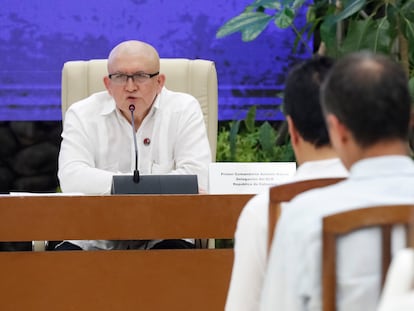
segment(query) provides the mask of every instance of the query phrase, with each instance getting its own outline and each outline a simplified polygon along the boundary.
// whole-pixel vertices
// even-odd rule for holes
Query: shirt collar
[[[361,160],[357,162],[351,167],[350,172],[350,176],[353,178],[361,178],[374,176],[376,177],[380,176],[395,175],[414,175],[414,162],[409,156],[395,155],[390,156],[385,156],[373,157]]]
[[[112,113],[116,110],[116,104],[112,96],[109,95],[109,93],[107,93],[107,97],[103,100],[102,105],[101,115],[103,116],[108,115]]]
[[[118,116],[122,116],[122,115],[118,109],[116,109],[116,105],[115,101],[112,96],[110,96],[108,92],[107,95],[108,95],[102,102],[102,109],[100,114],[103,116],[116,112]],[[148,115],[148,116],[152,116],[155,112],[155,111],[159,109],[161,100],[162,92],[162,90],[157,96],[152,106]]]

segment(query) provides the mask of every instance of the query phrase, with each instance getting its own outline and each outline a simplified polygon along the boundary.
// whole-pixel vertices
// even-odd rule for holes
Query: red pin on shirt
[[[151,142],[149,138],[145,138],[143,141],[144,145],[148,146],[148,144],[149,146]]]

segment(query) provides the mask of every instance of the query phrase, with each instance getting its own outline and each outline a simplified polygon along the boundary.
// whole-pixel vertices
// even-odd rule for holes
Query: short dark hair
[[[332,113],[350,130],[358,144],[363,147],[372,145],[380,141],[398,139],[406,140],[408,136],[411,105],[407,76],[402,67],[386,56],[365,51],[350,54],[337,62],[321,88],[321,101],[324,113]]]
[[[284,94],[284,103],[283,107],[285,115],[290,116],[296,128],[305,141],[312,143],[315,147],[330,146],[329,134],[327,130],[325,121],[320,104],[320,87],[325,77],[334,64],[334,60],[332,58],[320,56],[314,56],[313,58],[303,61],[292,68],[287,77]]]

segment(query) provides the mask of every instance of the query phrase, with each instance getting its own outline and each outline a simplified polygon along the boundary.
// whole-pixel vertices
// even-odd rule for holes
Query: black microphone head
[[[135,105],[134,104],[130,104],[129,107],[129,109],[131,112],[135,110]]]
[[[135,183],[139,183],[140,179],[140,175],[138,169],[135,169],[133,173],[133,182]]]

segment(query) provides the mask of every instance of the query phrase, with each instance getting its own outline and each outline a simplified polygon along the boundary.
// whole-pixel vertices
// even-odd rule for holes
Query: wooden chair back
[[[360,229],[372,227],[380,227],[382,238],[382,286],[389,266],[391,261],[391,238],[392,226],[402,224],[407,226],[407,242],[408,246],[413,247],[414,239],[414,205],[387,205],[385,206],[376,206],[352,210],[331,215],[323,218],[323,242],[322,259],[323,263],[322,268],[322,285],[323,311],[331,311],[336,310],[336,241],[338,237]]]
[[[297,195],[308,190],[312,189],[326,186],[331,185],[340,181],[344,180],[344,178],[319,178],[317,179],[312,179],[300,181],[284,184],[274,186],[270,188],[269,193],[269,215],[268,224],[269,228],[268,233],[268,248],[270,248],[273,238],[278,219],[279,219],[281,211],[281,205],[283,202],[287,202],[293,199]]]
[[[0,289],[1,310],[63,310],[100,310],[223,310],[227,293],[233,261],[233,249],[188,249],[182,250],[57,251],[33,252],[0,252]],[[239,214],[252,195],[116,195],[112,196],[64,196],[0,197],[0,241],[63,240],[71,239],[106,240],[195,238],[203,239],[218,238],[233,238]]]

